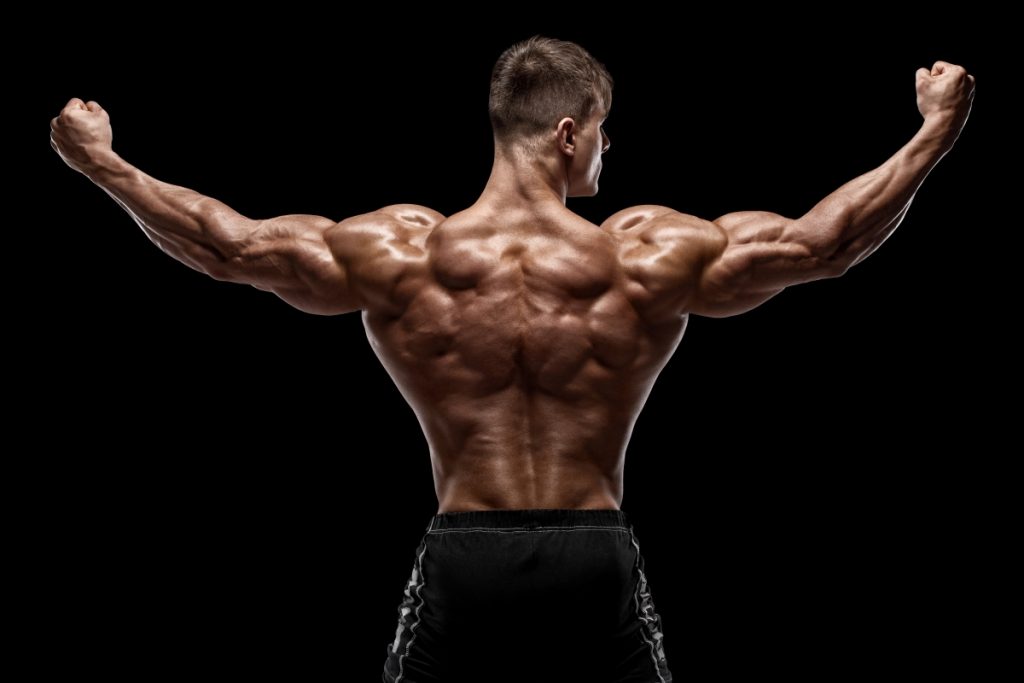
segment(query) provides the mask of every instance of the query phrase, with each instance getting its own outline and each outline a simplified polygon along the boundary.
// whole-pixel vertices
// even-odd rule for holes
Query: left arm
[[[297,308],[311,313],[336,314],[357,310],[363,306],[350,286],[346,267],[328,247],[327,233],[338,224],[319,216],[293,215],[265,220],[251,220],[218,201],[195,191],[156,180],[122,159],[112,151],[112,131],[107,113],[96,103],[73,99],[51,123],[51,144],[69,166],[87,176],[127,211],[156,245],[177,260],[216,279],[247,284],[273,292]]]
[[[731,315],[752,309],[791,285],[838,276],[874,252],[899,226],[921,184],[939,161],[951,150],[968,117],[974,95],[974,78],[962,67],[939,61],[929,70],[921,68],[916,74],[918,107],[924,123],[915,136],[884,164],[836,189],[800,218],[791,219],[768,212],[741,212],[724,215],[710,224],[702,243],[707,255],[690,308],[695,313],[713,316]]]

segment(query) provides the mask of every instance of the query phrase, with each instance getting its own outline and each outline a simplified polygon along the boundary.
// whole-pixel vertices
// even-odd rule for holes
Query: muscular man
[[[940,61],[916,74],[917,103],[924,120],[920,130],[882,166],[840,187],[798,219],[765,212],[739,212],[708,221],[658,205],[623,209],[598,227],[566,209],[566,197],[595,195],[609,139],[601,125],[611,106],[612,78],[584,49],[571,43],[535,37],[506,50],[493,70],[489,106],[495,141],[494,169],[481,196],[472,206],[447,218],[421,205],[394,205],[340,222],[302,214],[254,221],[207,196],[151,178],[112,152],[109,115],[96,103],[73,99],[51,123],[53,146],[66,163],[101,187],[131,215],[150,239],[172,257],[215,278],[271,291],[298,309],[327,316],[360,311],[372,347],[417,415],[429,445],[439,506],[420,545],[399,611],[397,634],[386,650],[385,683],[476,681],[672,681],[634,530],[621,509],[624,456],[632,428],[661,369],[679,344],[690,314],[727,317],[751,310],[791,285],[838,276],[873,252],[898,227],[924,178],[954,143],[971,110],[975,80],[961,67]]]

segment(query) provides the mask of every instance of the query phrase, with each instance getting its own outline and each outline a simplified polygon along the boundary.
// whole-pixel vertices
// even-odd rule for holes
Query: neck
[[[503,205],[535,206],[557,202],[565,207],[568,188],[565,166],[560,160],[539,155],[531,155],[516,149],[508,149],[496,144],[495,158],[490,176],[479,201],[497,203]]]

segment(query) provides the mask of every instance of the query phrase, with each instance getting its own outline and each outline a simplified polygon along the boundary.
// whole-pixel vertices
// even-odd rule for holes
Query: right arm
[[[720,317],[739,314],[755,307],[792,285],[841,275],[880,246],[900,224],[916,192],[933,167],[951,149],[968,116],[974,93],[974,79],[961,67],[938,61],[930,72],[921,68],[917,73],[918,106],[925,120],[920,130],[904,147],[878,168],[848,182],[814,206],[805,216],[793,220],[768,212],[738,212],[705,223],[696,242],[686,239],[688,251],[699,261],[695,267],[697,284],[685,307],[692,313]]]
[[[258,221],[248,218],[223,203],[187,188],[163,182],[137,169],[112,151],[112,130],[107,112],[95,102],[86,103],[75,97],[51,123],[51,144],[64,161],[106,191],[136,222],[158,247],[185,265],[219,280],[248,284],[262,290],[270,291],[300,310],[321,314],[340,314],[372,306],[388,306],[395,278],[401,271],[403,248],[417,255],[427,232],[444,217],[426,208],[400,204],[338,223],[320,216],[293,214]]]
[[[331,235],[339,232],[337,222],[318,216],[292,215],[264,220],[252,220],[219,201],[187,188],[157,180],[125,161],[111,149],[113,134],[108,113],[97,103],[73,98],[51,123],[51,145],[68,166],[86,176],[116,201],[138,224],[150,240],[170,256],[193,269],[219,280],[248,284],[274,293],[297,308],[314,313],[333,314],[358,310],[363,304],[350,284],[347,265],[328,246]]]

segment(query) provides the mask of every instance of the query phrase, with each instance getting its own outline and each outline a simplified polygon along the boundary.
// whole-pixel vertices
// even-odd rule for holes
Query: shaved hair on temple
[[[599,107],[610,108],[613,82],[606,68],[583,48],[575,43],[538,36],[534,36],[509,48],[499,57],[492,72],[489,101],[489,113],[496,140],[504,144],[525,140],[555,128],[561,119],[571,117],[581,127]]]

